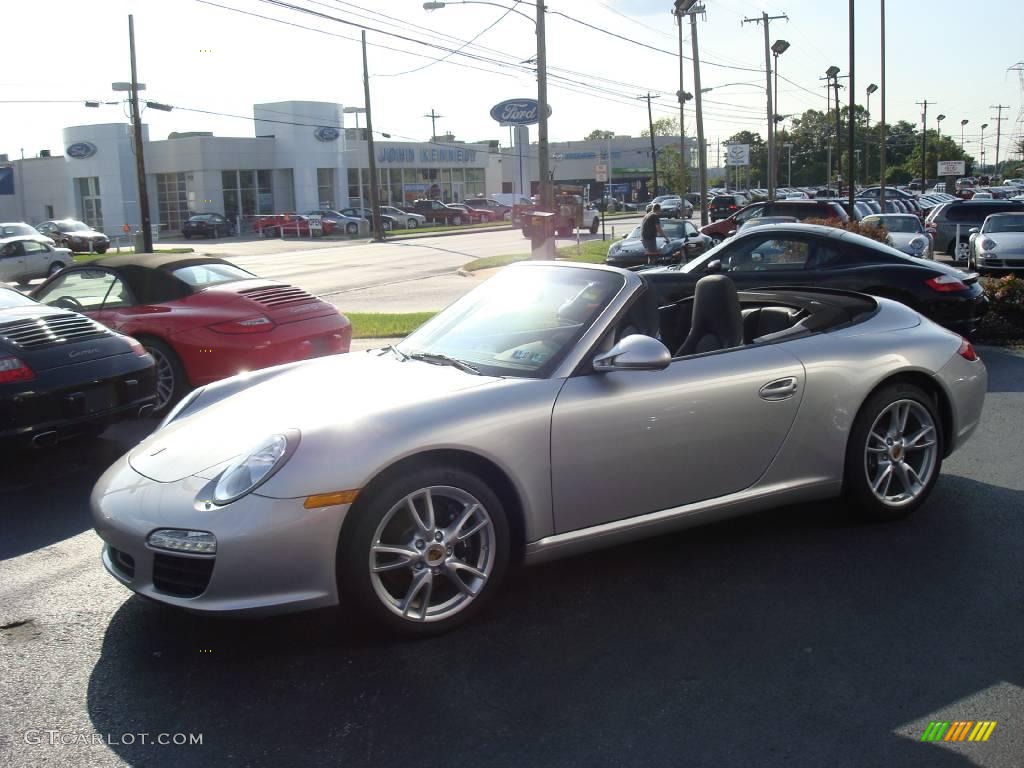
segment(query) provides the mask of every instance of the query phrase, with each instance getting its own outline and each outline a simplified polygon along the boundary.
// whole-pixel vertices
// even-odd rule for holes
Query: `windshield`
[[[987,233],[1009,232],[1018,233],[1024,233],[1024,214],[1005,214],[1001,215],[994,215],[987,218],[982,228],[982,232]]]
[[[406,355],[421,353],[448,356],[468,363],[489,375],[541,378],[549,374],[575,345],[603,309],[624,285],[624,277],[613,272],[552,266],[509,268],[495,275],[417,330],[397,346]]]
[[[0,287],[0,309],[5,309],[17,307],[34,305],[38,303],[14,290]]]
[[[0,227],[0,237],[29,236],[39,236],[40,233],[32,227],[26,224],[14,223],[16,224],[6,224]]]
[[[215,262],[192,265],[173,270],[172,274],[179,279],[191,286],[201,288],[221,283],[254,278],[253,274],[231,264]]]
[[[73,221],[67,222],[58,222],[57,225],[58,229],[63,232],[82,231],[89,231],[90,229],[88,226],[81,222]]]

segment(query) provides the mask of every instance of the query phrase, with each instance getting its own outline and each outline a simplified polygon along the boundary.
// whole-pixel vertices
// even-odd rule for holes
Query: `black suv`
[[[714,197],[709,206],[709,213],[711,221],[716,221],[727,218],[748,203],[744,197],[736,194],[721,194]]]
[[[987,216],[998,213],[1024,212],[1024,201],[1010,200],[956,200],[941,205],[934,208],[926,221],[926,226],[933,238],[935,252],[942,251],[954,257],[956,261],[966,261],[968,257],[970,229],[981,226]],[[959,224],[959,241],[957,229]]]

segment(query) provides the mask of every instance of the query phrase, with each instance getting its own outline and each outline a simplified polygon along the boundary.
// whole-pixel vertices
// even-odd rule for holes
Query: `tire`
[[[478,475],[455,464],[431,464],[407,473],[397,473],[357,502],[350,512],[339,543],[336,568],[339,593],[359,605],[370,618],[394,631],[414,637],[447,632],[475,615],[498,588],[508,566],[511,543],[507,519],[500,499]],[[426,503],[428,495],[436,518],[431,522]],[[393,548],[400,551],[374,551],[374,546]],[[406,505],[411,501],[417,513],[415,517]],[[458,538],[469,526],[471,535]],[[459,522],[468,511],[469,517]]]
[[[843,489],[844,495],[859,516],[872,521],[889,521],[905,518],[925,501],[933,488],[941,469],[944,439],[934,400],[929,394],[914,384],[897,381],[883,386],[869,397],[862,406],[854,422],[847,447]]]
[[[192,236],[190,233],[183,233],[183,238],[186,240],[190,240]]]
[[[407,229],[416,229],[419,225],[418,220],[411,218],[407,220]]]
[[[47,278],[52,277],[65,268],[64,264],[60,262],[52,262],[47,272]]]
[[[954,262],[966,261],[966,255],[962,259],[960,254],[969,253],[969,240],[965,238],[962,238],[958,241],[951,239],[947,248],[947,254],[951,256]]]
[[[350,235],[358,234],[358,225],[354,222],[348,222],[345,226],[345,232]]]
[[[97,248],[96,248],[95,252],[101,255],[106,253],[108,249],[108,246],[102,246]]]
[[[182,365],[178,356],[171,347],[159,339],[144,337],[138,340],[153,357],[156,364],[157,388],[157,400],[152,415],[161,415],[167,412],[190,388]]]

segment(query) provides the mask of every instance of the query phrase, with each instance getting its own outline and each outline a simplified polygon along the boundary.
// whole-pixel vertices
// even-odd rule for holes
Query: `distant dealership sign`
[[[490,116],[502,125],[529,125],[538,123],[540,110],[538,102],[533,98],[507,100],[493,106],[490,111]],[[550,105],[546,106],[547,117],[551,116],[552,111]]]
[[[733,166],[745,166],[750,164],[750,144],[730,144],[726,146],[726,165]]]
[[[395,147],[381,146],[376,149],[376,158],[378,162],[383,163],[425,164],[430,163],[473,163],[476,159],[477,151],[463,148],[443,148],[419,149],[408,147]]]
[[[962,176],[966,174],[965,161],[938,161],[937,166],[937,174],[939,177],[950,176]]]
[[[86,159],[97,153],[97,146],[90,142],[84,141],[73,143],[66,148],[66,153],[68,157],[76,159]]]
[[[340,135],[339,129],[329,126],[322,126],[315,129],[314,135],[316,139],[322,142],[329,142],[337,140]]]

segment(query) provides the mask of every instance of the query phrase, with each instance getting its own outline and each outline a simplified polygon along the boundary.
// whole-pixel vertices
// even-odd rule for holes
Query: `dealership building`
[[[175,133],[164,139],[151,141],[143,125],[144,153],[152,221],[159,222],[159,234],[180,232],[182,223],[193,213],[219,212],[234,220],[261,214],[367,205],[369,200],[369,151],[364,129],[345,127],[343,105],[323,102],[291,101],[253,105],[254,137],[220,137],[204,132]],[[64,153],[12,160],[0,154],[0,221],[40,222],[52,218],[76,218],[110,234],[137,229],[140,221],[132,130],[128,123],[70,126],[63,130]],[[463,144],[450,135],[427,142],[407,142],[376,138],[374,150],[382,203],[403,206],[425,196],[450,202],[498,192],[533,194],[538,186],[537,144],[530,144],[526,126],[515,128],[517,142],[503,149],[497,140]],[[619,198],[645,201],[651,169],[650,138],[617,137],[609,140],[553,143],[549,146],[554,181],[589,186],[593,198],[609,189],[596,180],[596,166],[602,162],[610,167],[610,189]],[[678,138],[656,137],[656,146],[678,145]]]

